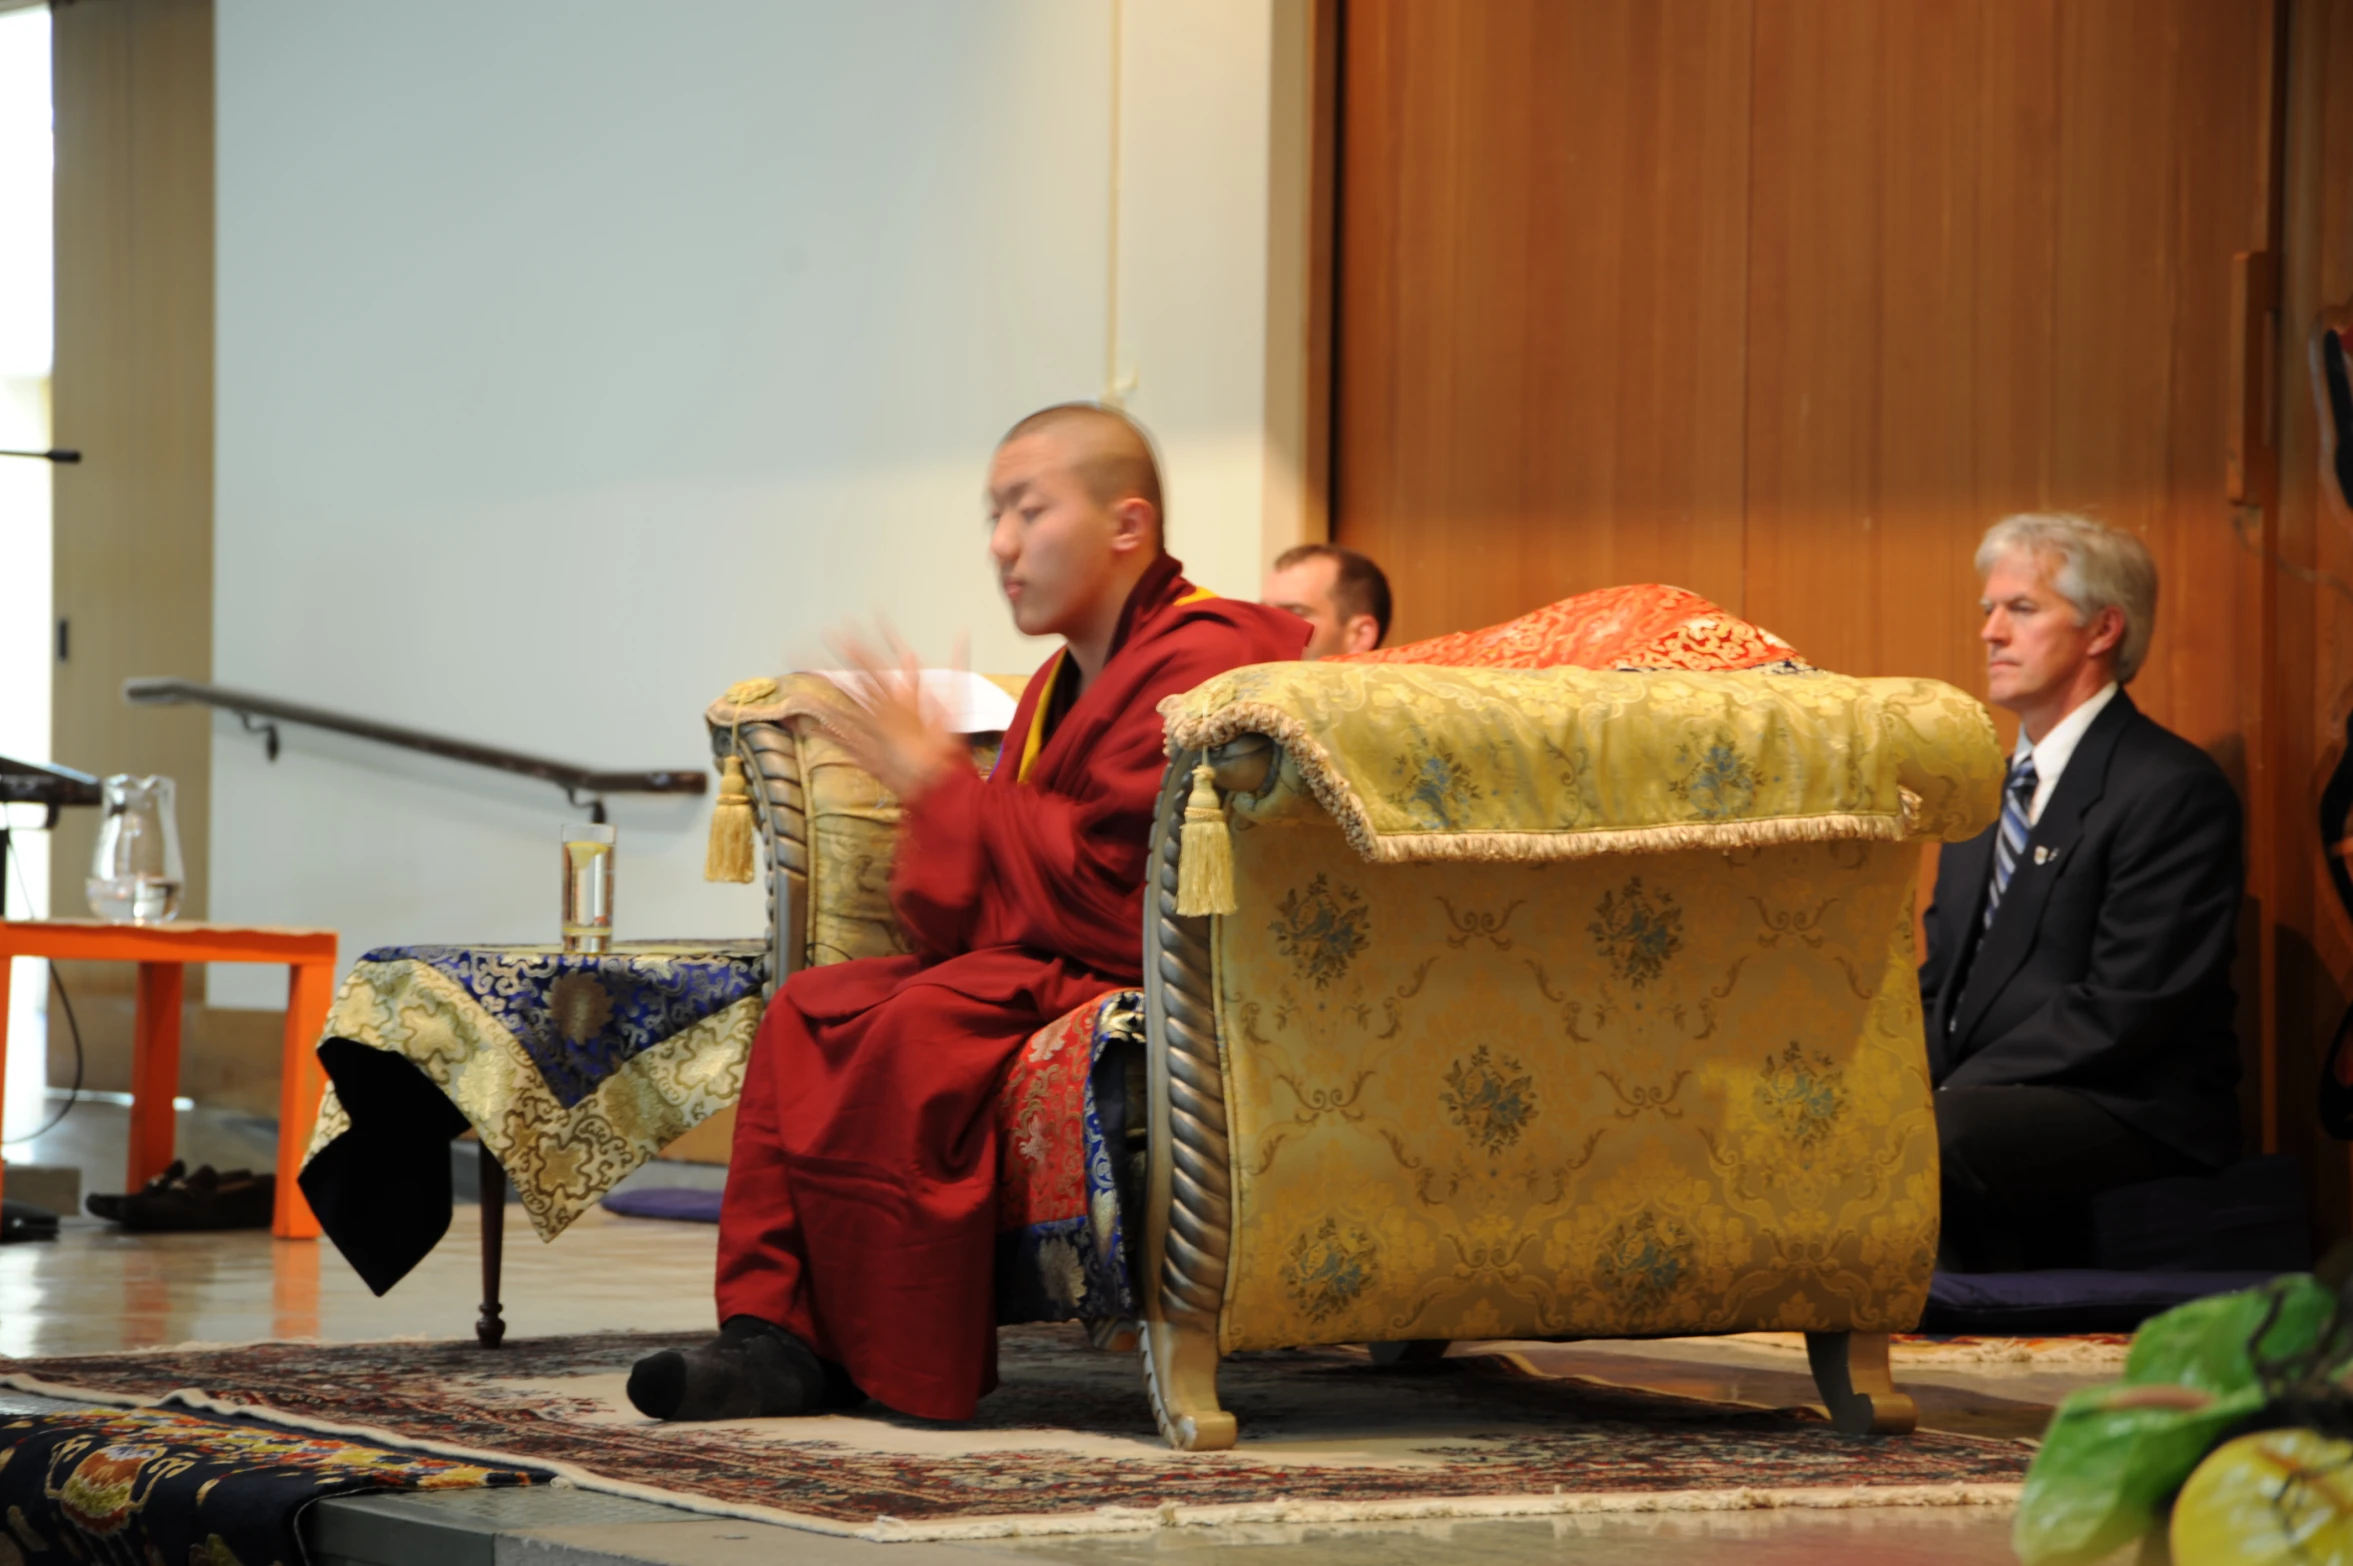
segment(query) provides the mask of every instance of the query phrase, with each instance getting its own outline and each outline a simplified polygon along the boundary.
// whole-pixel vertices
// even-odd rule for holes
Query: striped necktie
[[[2013,763],[2006,783],[1983,924],[1989,929],[2018,863],[2025,851],[2031,828],[2028,812],[2039,780],[2031,753],[2020,755]]]

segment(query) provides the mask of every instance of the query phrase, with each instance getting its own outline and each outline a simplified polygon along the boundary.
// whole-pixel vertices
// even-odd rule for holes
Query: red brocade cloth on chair
[[[1512,669],[1567,667],[1600,669],[1727,671],[1772,667],[1796,671],[1811,668],[1787,642],[1685,589],[1658,583],[1606,588],[1562,600],[1500,625],[1337,658],[1334,662],[1427,664]]]
[[[955,773],[907,804],[892,880],[892,904],[918,955],[846,962],[795,973],[768,1007],[747,1068],[721,1221],[717,1295],[720,1319],[744,1313],[781,1323],[835,1360],[884,1405],[925,1418],[964,1419],[996,1381],[992,1268],[1000,1208],[998,1096],[1014,1057],[1043,1025],[1140,978],[1142,902],[1151,820],[1166,765],[1157,703],[1236,666],[1297,658],[1308,628],[1284,612],[1198,594],[1165,556],[1133,590],[1105,667],[1071,705],[1052,700],[1067,655],[1058,653],[1025,688],[991,778]],[[1039,747],[1030,743],[1041,714],[1068,705]]]

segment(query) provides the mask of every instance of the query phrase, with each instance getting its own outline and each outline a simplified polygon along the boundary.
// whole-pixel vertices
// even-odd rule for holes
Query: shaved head
[[[1158,469],[1148,436],[1124,414],[1096,404],[1072,403],[1044,409],[1020,421],[1000,442],[991,461],[987,488],[991,551],[1016,625],[1025,635],[1062,635],[1085,672],[1101,667],[1128,597],[1163,552]]]
[[[1067,454],[1070,469],[1098,505],[1107,507],[1132,498],[1145,500],[1152,508],[1156,533],[1165,541],[1166,522],[1159,467],[1152,442],[1141,426],[1124,414],[1100,403],[1076,402],[1047,407],[1022,419],[1000,440],[1000,449],[1032,435],[1056,439]]]

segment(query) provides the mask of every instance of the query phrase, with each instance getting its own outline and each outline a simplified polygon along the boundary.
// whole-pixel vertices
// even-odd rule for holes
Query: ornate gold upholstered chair
[[[1111,1226],[1090,1214],[1097,1285],[1107,1265],[1132,1280],[1152,1404],[1174,1446],[1209,1450],[1235,1440],[1215,1389],[1222,1354],[1299,1345],[1804,1331],[1826,1406],[1845,1429],[1908,1430],[1913,1406],[1888,1380],[1886,1335],[1917,1323],[1937,1249],[1937,1157],[1914,970],[1911,906],[1920,840],[1971,836],[1993,818],[2003,766],[1980,705],[1940,683],[1799,673],[1616,673],[1322,664],[1237,670],[1165,705],[1172,754],[1146,898],[1142,1049],[1122,1053],[1099,1018],[1084,1092],[1024,1134],[1111,1162]],[[776,703],[710,711],[714,746],[745,761],[765,845],[777,970],[900,947],[885,893],[895,806],[841,757],[790,682]],[[1005,1117],[1035,1079],[1032,1051],[1016,1067]]]

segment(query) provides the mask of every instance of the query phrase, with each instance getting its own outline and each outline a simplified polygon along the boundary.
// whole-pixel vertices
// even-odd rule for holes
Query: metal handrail
[[[469,764],[540,779],[563,789],[570,803],[588,808],[594,821],[606,819],[602,795],[628,793],[703,795],[709,781],[702,768],[631,771],[599,770],[277,698],[199,682],[165,678],[128,679],[122,688],[125,701],[136,705],[200,704],[235,713],[247,731],[263,734],[266,757],[274,762],[279,753],[278,722],[303,724]]]

